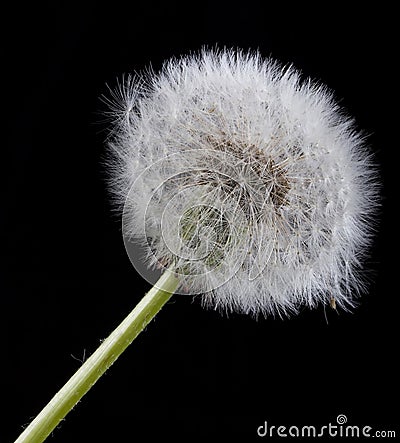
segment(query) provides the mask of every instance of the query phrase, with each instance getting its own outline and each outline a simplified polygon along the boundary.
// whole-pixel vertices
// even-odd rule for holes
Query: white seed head
[[[299,73],[293,68],[285,68],[271,60],[263,60],[258,53],[205,50],[198,54],[167,62],[159,74],[148,74],[144,77],[129,77],[114,94],[114,113],[116,124],[109,143],[111,150],[111,186],[117,201],[124,206],[124,235],[142,245],[146,252],[145,260],[149,266],[174,266],[181,279],[181,291],[201,294],[206,305],[225,310],[255,314],[284,313],[295,312],[302,304],[313,308],[320,302],[327,304],[333,299],[344,308],[352,306],[354,297],[364,288],[361,267],[372,236],[371,222],[377,208],[378,194],[375,168],[359,134],[354,129],[353,121],[344,116],[325,87],[309,81],[301,83]],[[130,258],[135,264],[141,257],[136,256]]]

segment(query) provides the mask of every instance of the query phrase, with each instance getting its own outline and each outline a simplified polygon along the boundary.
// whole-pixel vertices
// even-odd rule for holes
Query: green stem
[[[155,285],[143,298],[133,310],[88,359],[50,401],[14,443],[42,443],[58,424],[89,390],[130,344],[150,322],[177,289],[179,282],[173,271],[168,268]]]

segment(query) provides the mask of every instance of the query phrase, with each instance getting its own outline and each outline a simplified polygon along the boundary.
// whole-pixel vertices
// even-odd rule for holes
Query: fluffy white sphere
[[[316,306],[320,302],[327,303],[333,299],[342,307],[353,306],[353,298],[364,286],[360,275],[361,265],[372,234],[371,223],[377,204],[377,188],[373,163],[350,119],[344,116],[325,87],[311,82],[301,82],[299,74],[294,68],[284,68],[272,60],[263,60],[259,54],[230,51],[204,51],[199,55],[168,61],[158,75],[129,78],[114,95],[113,113],[117,118],[111,141],[111,177],[112,189],[118,201],[124,205],[124,233],[132,236],[147,247],[147,260],[150,265],[174,265],[186,292],[202,294],[205,304],[226,310],[255,314],[295,312],[300,305]]]

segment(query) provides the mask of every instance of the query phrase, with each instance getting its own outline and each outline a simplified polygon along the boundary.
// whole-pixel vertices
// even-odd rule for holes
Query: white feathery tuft
[[[326,87],[310,81],[301,82],[299,72],[292,67],[285,68],[273,60],[263,60],[258,53],[229,50],[217,51],[204,50],[199,54],[168,61],[158,75],[150,74],[144,77],[129,77],[113,97],[116,123],[110,142],[111,187],[117,202],[124,206],[125,232],[146,246],[148,265],[175,265],[186,293],[201,293],[205,304],[222,310],[264,315],[296,312],[302,304],[313,308],[320,302],[327,304],[333,299],[342,308],[354,306],[354,297],[364,290],[365,279],[360,272],[373,235],[373,222],[379,199],[376,168],[361,136],[356,132],[353,121],[344,115]]]

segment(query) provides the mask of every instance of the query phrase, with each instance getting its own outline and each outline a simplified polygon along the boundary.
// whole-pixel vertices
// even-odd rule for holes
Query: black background
[[[1,255],[4,260],[1,273],[2,393],[1,443],[13,440],[80,365],[79,359],[88,356],[139,300],[150,286],[137,275],[124,251],[118,215],[111,212],[101,163],[107,126],[100,96],[124,74],[152,66],[157,71],[165,59],[199,50],[203,45],[259,49],[263,56],[272,56],[284,63],[292,63],[306,75],[320,80],[335,91],[336,97],[369,136],[369,143],[381,170],[383,189],[379,232],[369,262],[371,284],[359,307],[350,313],[320,309],[303,311],[292,319],[253,319],[239,315],[224,316],[201,308],[199,300],[176,295],[154,321],[80,403],[54,433],[51,442],[161,441],[165,438],[250,441],[257,440],[256,430],[265,420],[274,425],[334,424],[337,414],[346,414],[349,424],[369,425],[376,429],[395,429],[398,424],[396,411],[399,366],[396,360],[398,329],[397,259],[391,256],[395,240],[393,200],[397,190],[395,151],[399,145],[390,122],[395,91],[393,10],[364,7],[354,11],[339,3],[297,4],[295,10],[289,2],[277,7],[266,1],[176,3],[172,1],[157,3],[87,1],[75,6],[69,2],[42,2],[40,6],[19,4],[4,13],[2,105],[7,125],[3,133],[2,175],[5,179],[2,201]]]

